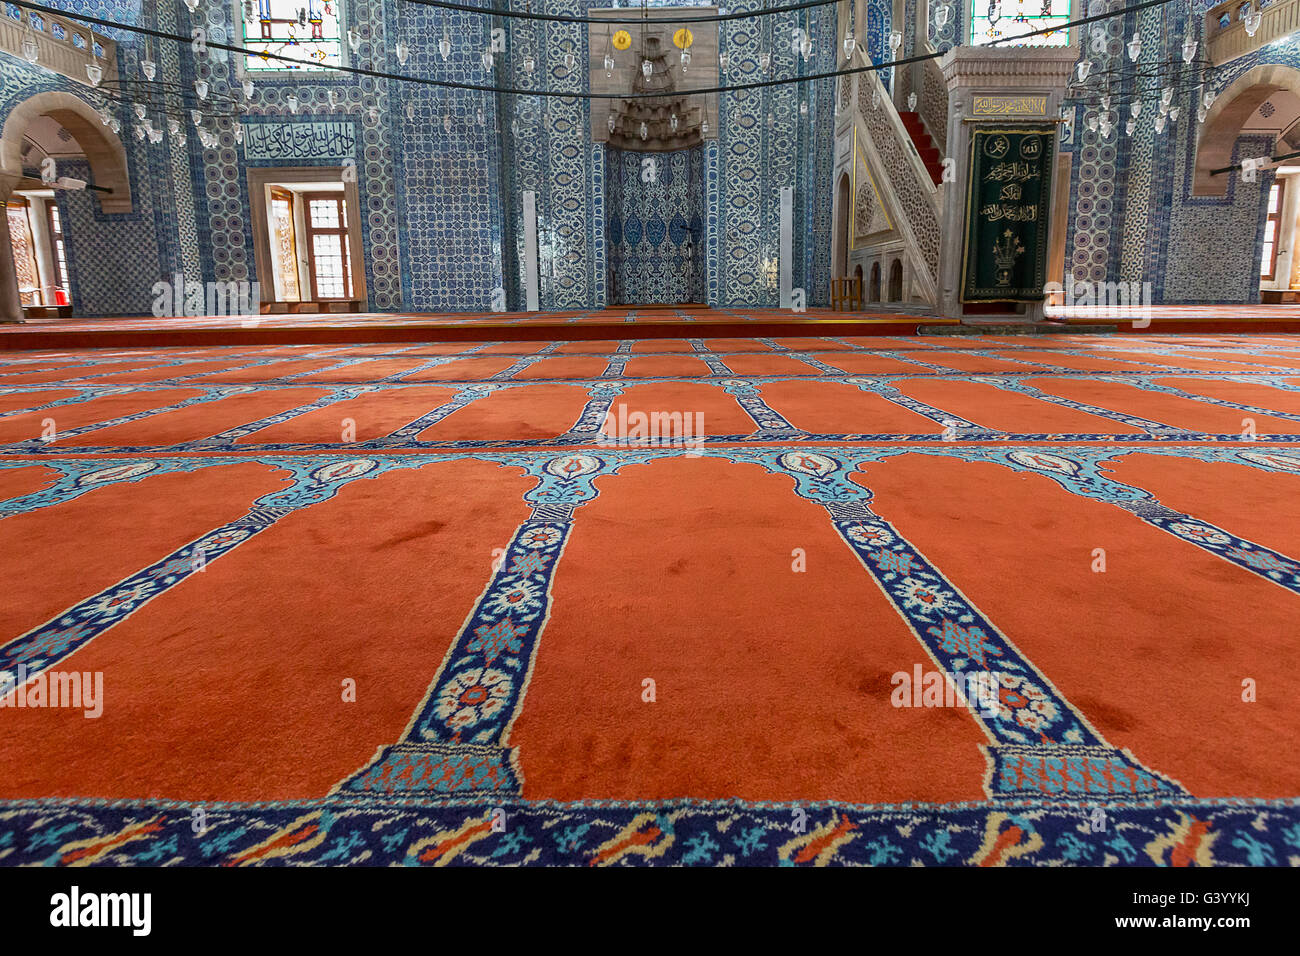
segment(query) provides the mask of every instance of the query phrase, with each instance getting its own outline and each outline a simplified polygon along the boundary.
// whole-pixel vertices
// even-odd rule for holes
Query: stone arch
[[[112,190],[108,193],[96,192],[101,208],[105,213],[131,212],[132,203],[126,151],[119,137],[109,128],[103,125],[99,115],[87,102],[72,94],[60,91],[46,91],[33,96],[15,106],[6,117],[0,139],[0,172],[8,177],[21,178],[23,174],[21,152],[24,134],[31,123],[40,116],[48,116],[58,122],[78,143],[85,155],[96,185]]]
[[[872,302],[881,302],[881,266],[878,260],[871,264],[868,296],[868,300]]]
[[[1226,196],[1231,174],[1211,175],[1211,170],[1231,165],[1234,146],[1245,123],[1267,98],[1279,90],[1288,90],[1300,96],[1300,70],[1280,64],[1265,64],[1248,70],[1231,83],[1215,98],[1198,133],[1193,194],[1197,196]],[[1187,121],[1196,122],[1194,113]]]
[[[848,246],[852,201],[850,192],[851,188],[847,172],[842,172],[838,180],[835,194],[833,246],[832,250],[833,278],[843,278],[848,276]]]
[[[901,259],[894,259],[890,265],[888,285],[888,302],[901,302],[903,298],[903,267]]]

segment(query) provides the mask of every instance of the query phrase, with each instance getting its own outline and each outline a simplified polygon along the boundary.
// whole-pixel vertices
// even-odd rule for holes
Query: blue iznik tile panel
[[[159,239],[168,231],[168,208],[157,200],[170,189],[169,176],[157,151],[131,136],[123,137],[134,208],[128,213],[104,213],[94,191],[60,192],[57,197],[66,232],[72,306],[80,314],[103,315],[136,315],[149,313],[153,298],[150,288],[172,268],[168,253],[171,242]],[[18,59],[0,54],[0,122],[23,102],[41,93],[58,92],[80,98],[96,109],[102,104],[87,86]],[[83,160],[62,159],[56,164],[57,175],[95,182],[89,167]],[[92,4],[96,16],[121,17],[120,5]],[[126,132],[127,113],[118,114]],[[23,130],[13,130],[11,134],[21,136]],[[34,168],[27,173],[40,176]]]
[[[1083,126],[1081,110],[1077,118],[1073,180],[1074,208],[1069,230],[1070,256],[1074,277],[1151,283],[1154,301],[1173,303],[1258,302],[1258,272],[1270,176],[1261,174],[1253,184],[1232,173],[1225,197],[1202,197],[1192,195],[1197,142],[1204,130],[1195,117],[1200,89],[1189,87],[1174,97],[1182,115],[1157,134],[1153,96],[1148,95],[1132,137],[1120,130],[1109,139],[1110,150]],[[1153,38],[1162,37],[1164,58],[1178,58],[1188,21],[1183,17],[1164,17],[1156,9],[1126,16],[1122,35],[1113,29],[1108,37],[1112,49],[1139,28],[1148,46],[1141,60],[1154,57]],[[1246,73],[1262,65],[1283,64],[1300,70],[1300,38],[1293,37],[1217,67],[1205,88],[1221,94]],[[1236,143],[1233,161],[1270,152],[1271,138],[1242,135]],[[1122,105],[1121,123],[1128,118],[1126,99]],[[1222,251],[1221,255],[1206,256],[1206,249]],[[1097,200],[1114,197],[1109,207]]]
[[[65,234],[73,238],[65,244],[74,313],[81,315],[150,315],[154,297],[151,291],[154,284],[166,277],[166,262],[161,261],[154,214],[155,197],[149,189],[134,191],[132,213],[105,214],[100,211],[98,199],[92,191],[61,191],[56,194]],[[93,181],[89,165],[82,160],[59,162],[59,174]],[[137,168],[142,164],[139,156],[146,148],[139,144],[127,148]]]
[[[641,153],[610,148],[606,155],[607,238],[611,305],[666,304],[706,301],[705,165],[703,144],[692,148],[664,153]]]
[[[154,0],[65,0],[59,1],[44,4],[68,11],[82,12],[89,16],[136,26],[147,25],[145,20],[154,6]],[[120,43],[131,42],[137,35],[128,31],[98,26],[94,26],[95,31]]]
[[[493,289],[503,286],[501,208],[497,178],[501,163],[497,99],[493,94],[390,80],[388,96],[399,112],[392,119],[401,235],[404,308],[416,311],[490,310]],[[399,37],[411,48],[410,58],[403,67],[390,52],[387,70],[409,76],[481,84],[494,76],[485,72],[479,56],[489,43],[490,20],[479,15],[396,2],[386,12],[394,47]],[[444,34],[457,39],[445,61],[437,44]]]
[[[1070,216],[1067,232],[1066,269],[1076,281],[1104,282],[1112,277],[1112,262],[1118,251],[1115,235],[1122,218],[1123,198],[1116,195],[1120,150],[1129,148],[1120,132],[1113,132],[1108,139],[1086,128],[1083,108],[1076,108],[1070,145],[1074,153],[1071,171]],[[1115,18],[1092,25],[1091,29],[1104,31],[1105,57],[1114,62],[1124,55],[1123,19]],[[1095,0],[1089,7],[1099,13],[1124,7],[1123,0]],[[1148,115],[1144,120],[1149,123],[1154,118]],[[1127,115],[1120,119],[1121,127]]]
[[[893,0],[866,0],[867,8],[867,24],[864,33],[858,41],[865,49],[872,62],[877,64],[889,62],[894,58],[888,47],[888,39],[893,29],[892,18]],[[887,90],[893,90],[894,70],[891,68],[880,71],[879,75]]]
[[[1274,174],[1261,170],[1255,183],[1243,183],[1235,175],[1224,198],[1193,197],[1185,191],[1173,208],[1158,252],[1157,271],[1161,301],[1173,303],[1232,302],[1258,302],[1258,267],[1261,256],[1267,197]],[[1272,136],[1241,136],[1237,142],[1231,162],[1239,162],[1243,156],[1267,155],[1273,144]],[[1174,193],[1181,192],[1191,153],[1177,146]],[[1189,138],[1194,131],[1188,126],[1176,132],[1180,138]],[[1199,254],[1186,254],[1186,250],[1199,250]],[[1215,250],[1217,254],[1207,255],[1206,250]]]
[[[959,38],[963,36],[965,4],[959,0],[924,0],[928,5],[928,24],[929,42],[934,49],[941,52],[959,44]],[[936,20],[936,11],[943,6],[947,6],[949,11],[947,20],[942,28],[938,27]]]
[[[243,71],[231,53],[155,38],[147,42],[161,79],[171,83],[188,142],[136,140],[130,110],[119,111],[136,206],[131,214],[103,215],[92,195],[66,197],[74,306],[84,314],[124,315],[149,311],[152,284],[180,272],[187,281],[257,280],[247,179],[251,168],[280,165],[338,167],[339,158],[250,159],[229,118],[202,120],[220,138],[215,148],[204,148],[188,114],[195,79],[207,82],[211,98],[232,97],[246,107],[240,122],[245,130],[264,124],[337,123],[352,131],[369,308],[378,311],[484,310],[500,286],[511,309],[523,305],[522,193],[537,194],[541,299],[543,309],[591,309],[613,301],[610,222],[613,164],[603,145],[591,142],[589,104],[576,96],[520,96],[505,90],[544,86],[560,94],[586,90],[586,25],[501,19],[394,0],[338,0],[343,24],[361,35],[360,48],[344,52],[348,65],[406,75],[412,82],[326,72],[258,71],[247,102],[240,88]],[[697,224],[688,297],[718,305],[755,306],[776,304],[780,188],[795,188],[794,284],[807,290],[809,304],[825,304],[829,291],[833,84],[824,80],[720,95],[718,131],[690,156],[691,222]],[[832,71],[839,40],[833,5],[720,25],[720,42],[732,58],[726,83],[759,81],[758,53],[771,49],[775,76]],[[202,0],[194,14],[171,0],[53,0],[60,8],[187,37],[198,28],[213,42],[232,42],[239,35],[234,2]],[[100,107],[93,89],[0,55],[0,119],[29,95],[49,89],[64,90]],[[102,30],[117,37],[123,76],[138,81],[145,40],[125,30]],[[533,12],[581,16],[604,0],[535,0]],[[887,54],[888,6],[876,0],[870,44],[880,59]],[[494,27],[504,31],[505,47],[487,70],[480,59]],[[814,53],[806,62],[791,45],[796,27],[813,37]],[[449,90],[420,80],[494,85],[499,92]],[[399,64],[393,48],[400,37],[412,50],[407,64]],[[762,9],[761,0],[741,0],[733,9]],[[453,49],[445,59],[437,46],[445,32]],[[536,59],[533,73],[523,70],[524,53]],[[491,0],[523,9],[529,0]]]
[[[606,191],[608,154],[604,144],[594,143],[592,147],[592,164],[591,195],[593,222],[592,247],[593,251],[592,276],[594,305],[602,307],[609,304],[609,255],[607,223],[608,219]]]
[[[774,305],[778,302],[779,210],[780,188],[795,187],[795,227],[794,285],[808,290],[810,303],[826,302],[829,295],[830,180],[831,152],[825,146],[833,126],[833,82],[812,82],[738,91],[719,97],[720,202],[718,206],[720,248],[719,303],[741,305]],[[731,83],[753,83],[762,79],[758,58],[770,41],[773,55],[772,75],[783,76],[833,71],[837,42],[833,7],[772,16],[771,37],[753,21],[728,21],[719,25],[719,44],[732,58],[728,78]],[[813,56],[805,63],[789,42],[796,27],[806,30],[815,42]],[[815,230],[808,236],[801,236],[798,224],[812,218]],[[744,0],[733,9],[761,9],[757,0]]]

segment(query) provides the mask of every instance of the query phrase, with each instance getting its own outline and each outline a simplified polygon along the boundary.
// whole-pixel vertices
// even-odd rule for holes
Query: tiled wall
[[[511,308],[522,307],[522,193],[536,192],[539,212],[541,303],[545,309],[593,309],[612,302],[606,232],[614,157],[591,139],[588,106],[582,99],[452,91],[428,85],[335,74],[258,74],[246,122],[346,121],[357,131],[356,168],[362,211],[369,307],[378,310],[482,310],[500,286]],[[1236,185],[1223,200],[1192,197],[1190,172],[1196,144],[1195,101],[1187,93],[1179,122],[1157,135],[1152,110],[1145,111],[1132,138],[1120,131],[1105,143],[1084,127],[1081,111],[1062,149],[1073,153],[1067,264],[1078,279],[1151,281],[1158,301],[1251,301],[1256,293],[1250,270],[1202,252],[1210,241],[1242,258],[1257,258],[1265,181]],[[795,282],[815,305],[829,300],[833,86],[828,80],[730,93],[720,98],[717,137],[701,147],[701,292],[712,305],[775,305],[780,188],[795,187]],[[105,216],[89,193],[62,197],[70,229],[74,305],[85,314],[130,314],[148,310],[151,284],[176,272],[204,280],[256,279],[247,186],[248,162],[229,122],[221,121],[219,147],[204,150],[190,125],[187,147],[143,144],[128,133],[134,118],[121,112],[135,203],[133,213]],[[581,91],[587,55],[585,26],[490,19],[396,0],[344,0],[344,19],[365,37],[353,64],[423,78]],[[758,53],[770,45],[776,75],[831,71],[840,42],[833,6],[775,15],[766,30],[740,19],[719,24],[719,44],[731,57],[729,83],[760,81]],[[201,25],[215,41],[234,36],[233,4],[205,0],[194,15],[172,0],[62,0],[62,7],[187,35]],[[150,43],[162,76],[178,78],[183,89],[201,75],[218,95],[238,88],[230,58],[219,50],[197,59],[188,46],[155,40]],[[62,89],[98,105],[90,89],[10,57],[0,57],[0,118],[37,91]],[[1175,57],[1186,18],[1152,9],[1109,22],[1108,41],[1116,53],[1140,22],[1147,43],[1161,35]],[[1259,63],[1278,62],[1300,68],[1300,44],[1273,45],[1216,71],[1216,90]],[[890,3],[868,0],[871,14],[865,42],[876,60],[887,58]],[[507,28],[509,51],[486,73],[478,60],[493,25]],[[138,76],[140,37],[120,32],[119,59],[128,78]],[[539,0],[534,12],[579,15],[595,4],[585,0]],[[931,41],[943,49],[961,34],[962,4],[953,3],[953,20]],[[790,47],[796,25],[814,37],[815,55],[806,63]],[[391,53],[397,37],[405,37],[413,52],[405,67]],[[436,49],[445,28],[455,42],[447,62]],[[521,71],[525,49],[539,60],[535,76]],[[731,11],[762,9],[762,0],[737,0]],[[562,62],[565,50],[574,50],[579,68],[570,74]],[[285,100],[291,92],[301,101],[295,116]]]
[[[831,81],[812,82],[739,92],[720,97],[718,137],[705,148],[705,183],[716,190],[707,197],[706,231],[714,238],[707,254],[708,302],[717,305],[774,305],[779,300],[772,267],[779,252],[779,196],[782,185],[795,187],[795,285],[807,289],[810,303],[828,302],[833,100]],[[572,309],[599,307],[609,303],[603,245],[591,240],[600,228],[595,206],[607,192],[602,150],[591,145],[586,101],[502,96],[502,127],[510,133],[503,143],[509,209],[507,213],[508,289],[514,302],[522,298],[522,237],[516,229],[525,189],[538,193],[541,299],[544,308]],[[719,23],[719,45],[731,57],[727,81],[736,84],[760,81],[759,51],[771,45],[774,76],[808,74],[833,70],[836,37],[833,7],[772,16],[766,30],[742,19]],[[532,51],[553,89],[581,89],[581,77],[567,73],[561,60],[566,49],[574,49],[580,64],[587,61],[587,34],[577,26],[567,30],[515,20],[509,27],[512,49]],[[538,12],[575,15],[606,4],[575,0],[546,0]],[[792,50],[790,39],[797,26],[814,36],[816,51],[806,63]],[[519,55],[498,69],[513,71],[503,77],[519,88],[530,84]],[[761,0],[740,0],[731,11],[762,9]]]
[[[446,90],[434,86],[388,81],[385,94],[396,115],[387,118],[393,146],[402,271],[401,301],[411,310],[485,310],[491,308],[492,290],[506,287],[502,270],[507,228],[503,221],[501,177],[511,175],[509,163],[502,164],[502,149],[508,142],[509,126],[494,94]],[[484,72],[479,57],[488,42],[489,21],[486,17],[394,1],[384,10],[392,47],[402,38],[413,52],[404,67],[390,54],[385,70],[415,77],[448,78],[470,83],[501,82],[500,66],[492,73]],[[449,59],[444,62],[437,45],[445,27],[456,40]]]
[[[607,245],[609,260],[611,304],[636,304],[702,302],[707,298],[705,212],[705,146],[701,145],[660,155],[611,149],[606,152],[607,199]]]
[[[430,85],[327,73],[258,73],[244,123],[342,121],[354,127],[369,306],[377,311],[489,309],[494,288],[503,288],[511,308],[522,307],[522,193],[537,193],[543,309],[598,308],[609,300],[604,232],[607,189],[603,146],[591,142],[586,101],[447,90]],[[755,305],[776,303],[773,267],[778,251],[779,188],[796,188],[795,281],[815,304],[828,298],[832,97],[830,83],[821,81],[723,96],[718,131],[698,155],[703,198],[700,291],[713,304]],[[188,280],[256,280],[247,181],[248,168],[272,164],[247,159],[228,120],[206,121],[221,136],[218,147],[204,150],[190,123],[186,146],[141,144],[128,133],[134,118],[121,114],[137,205],[128,225],[94,213],[93,199],[69,198],[75,300],[84,311],[123,315],[146,310],[151,284],[180,270]],[[421,78],[582,91],[587,29],[580,25],[495,22],[479,15],[390,0],[343,0],[343,18],[365,38],[352,64]],[[832,7],[773,17],[767,33],[737,20],[722,25],[721,41],[732,57],[731,83],[758,80],[758,50],[771,43],[775,74],[830,70],[836,42]],[[204,0],[194,14],[171,0],[62,0],[64,8],[184,35],[199,27],[218,43],[237,35],[233,4]],[[197,77],[208,81],[213,96],[241,96],[231,55],[217,49],[200,58],[186,45],[152,39],[151,53],[165,76],[187,91]],[[98,106],[92,91],[9,57],[0,57],[0,114],[41,88],[66,89]],[[511,56],[498,53],[491,73],[479,62],[492,25],[506,28]],[[126,77],[138,78],[141,38],[121,30],[119,58]],[[531,9],[553,14],[585,15],[589,0],[543,0]],[[807,28],[817,42],[813,59],[805,63],[789,47],[793,27]],[[413,50],[407,65],[399,65],[392,50],[400,36]],[[520,65],[525,49],[538,58],[537,74],[527,77]],[[455,42],[446,62],[436,47],[445,29]],[[566,49],[574,50],[580,67],[570,74],[561,61]],[[308,160],[293,165],[338,165],[340,160]],[[300,101],[296,115],[288,107],[290,93]]]
[[[128,135],[124,140],[134,207],[131,212],[104,214],[94,191],[59,192],[60,211],[69,234],[77,238],[67,244],[73,309],[82,314],[148,314],[152,300],[151,287],[172,269],[172,259],[158,237],[167,234],[170,204],[159,201],[171,191],[171,183],[158,151]],[[21,60],[0,55],[0,120],[7,117],[16,106],[35,95],[53,90],[89,100],[86,87]],[[85,161],[66,161],[59,164],[57,174],[94,182]],[[120,16],[120,11],[100,8],[100,16]],[[39,169],[25,171],[39,178]]]
[[[1253,184],[1234,176],[1224,198],[1198,197],[1192,194],[1196,142],[1202,130],[1196,119],[1197,91],[1190,88],[1175,97],[1182,115],[1158,134],[1155,128],[1156,109],[1148,96],[1132,137],[1121,129],[1105,140],[1085,127],[1083,109],[1076,110],[1073,131],[1061,148],[1073,152],[1070,220],[1067,232],[1067,270],[1076,280],[1149,283],[1156,302],[1258,302],[1257,268],[1262,245],[1264,206],[1272,176],[1261,174]],[[1109,54],[1120,57],[1125,43],[1139,27],[1147,45],[1141,60],[1152,58],[1153,38],[1163,36],[1164,57],[1179,60],[1186,18],[1164,15],[1156,8],[1106,22]],[[1206,88],[1222,92],[1240,75],[1263,63],[1283,63],[1300,68],[1300,42],[1295,38],[1218,67]],[[1241,136],[1236,145],[1235,155],[1262,155],[1271,144],[1265,138]],[[1127,99],[1121,103],[1120,125],[1128,119]],[[1111,10],[1123,7],[1121,0],[1104,0]]]
[[[154,208],[157,198],[149,188],[133,191],[133,209],[131,213],[105,215],[100,211],[98,199],[92,191],[57,192],[60,215],[66,235],[78,237],[66,245],[72,304],[75,313],[80,315],[149,314],[153,301],[152,287],[165,275],[165,262],[157,240],[158,226]],[[93,182],[89,166],[83,162],[60,164],[60,174]],[[132,164],[137,170],[144,164],[135,155]]]

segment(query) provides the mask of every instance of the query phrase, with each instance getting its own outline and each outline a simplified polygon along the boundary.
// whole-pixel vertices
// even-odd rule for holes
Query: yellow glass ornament
[[[614,35],[612,41],[614,48],[621,51],[626,50],[631,46],[631,37],[627,30],[619,30]]]
[[[693,35],[688,28],[683,27],[675,32],[673,36],[673,44],[680,49],[685,49],[690,47],[693,42]]]

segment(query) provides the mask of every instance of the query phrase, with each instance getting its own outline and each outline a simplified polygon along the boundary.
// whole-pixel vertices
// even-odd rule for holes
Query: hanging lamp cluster
[[[1142,116],[1152,114],[1155,133],[1162,134],[1179,120],[1188,97],[1195,106],[1197,122],[1204,123],[1218,93],[1214,90],[1215,70],[1198,38],[1199,16],[1187,19],[1179,41],[1176,31],[1163,22],[1158,36],[1148,41],[1136,30],[1116,53],[1104,29],[1093,28],[1083,56],[1077,64],[1062,107],[1062,119],[1070,124],[1078,107],[1084,107],[1084,126],[1107,141],[1119,132],[1132,137]],[[1250,0],[1238,11],[1249,35],[1259,28],[1257,0]]]
[[[149,54],[149,38],[191,44],[196,66],[207,56],[208,47],[284,63],[288,69],[303,67],[434,86],[454,91],[575,98],[656,97],[655,91],[627,94],[524,89],[393,74],[367,66],[315,62],[208,40],[199,27],[190,38],[167,32],[53,8],[27,0],[11,0],[15,6],[145,36],[144,54],[138,62],[139,77],[105,81],[103,67],[92,58],[86,65],[87,80],[102,98],[100,118],[120,132],[122,108],[128,106],[138,119],[137,138],[161,143],[164,129],[179,146],[184,144],[186,134],[182,119],[188,116],[205,148],[219,144],[219,135],[203,123],[229,121],[238,142],[244,133],[238,117],[249,111],[254,82],[246,77],[236,82],[233,67],[226,86],[243,90],[242,99],[232,94],[214,95],[207,79],[197,78],[188,89],[174,81],[158,81],[158,64]],[[759,20],[760,46],[754,59],[763,79],[731,85],[726,83],[734,63],[726,49],[719,51],[717,62],[724,86],[679,90],[684,95],[727,93],[830,78],[902,65],[938,56],[929,53],[897,60],[903,33],[892,30],[887,40],[892,61],[816,74],[771,78],[776,43],[772,15],[830,5],[836,0],[807,0],[803,2],[740,12],[673,17],[672,23],[714,22],[740,19]],[[1081,73],[1070,94],[1074,100],[1107,105],[1084,121],[1109,134],[1117,123],[1108,106],[1121,96],[1107,86],[1095,86],[1105,77],[1115,86],[1127,81],[1111,67],[1094,72],[1081,63]],[[574,17],[481,7],[438,0],[401,0],[410,3],[495,17],[574,23],[609,23],[586,17]],[[478,57],[485,73],[493,74],[506,47],[506,31],[494,27]],[[793,29],[789,47],[797,60],[810,61],[815,51],[815,41],[806,23]],[[685,76],[692,62],[691,31],[683,25],[674,34],[677,69]],[[1077,27],[1168,3],[1172,0],[1144,0],[1120,10],[1091,15],[1064,26]],[[612,36],[602,64],[609,78],[617,67],[616,53],[631,47],[631,38],[624,29]],[[446,23],[436,47],[443,62],[450,61],[456,47]],[[1241,16],[1251,36],[1260,25],[1259,0],[1251,0],[1252,6]],[[348,49],[356,56],[367,41],[359,29],[349,28],[344,35]],[[405,66],[414,52],[406,39],[396,41],[392,52],[399,66]],[[1176,122],[1179,108],[1163,92],[1158,106],[1163,120]],[[24,58],[37,65],[41,54],[35,38],[27,35],[21,44]],[[525,75],[535,75],[538,60],[531,50],[523,50],[518,61]],[[577,53],[571,41],[559,57],[567,73],[577,70]],[[688,120],[682,112],[670,111],[664,119],[668,133],[676,133]],[[951,5],[946,3],[935,8],[934,21],[941,30],[952,17]],[[1172,80],[1175,92],[1191,83],[1187,75],[1166,72],[1154,74]],[[852,59],[856,41],[850,24],[842,43],[846,59]],[[298,95],[290,92],[282,100],[291,114],[300,109]],[[643,56],[640,69],[644,80],[650,81],[656,65]],[[1137,35],[1127,47],[1136,62],[1143,47]],[[180,0],[192,15],[206,0]],[[1194,81],[1203,84],[1209,73],[1208,64],[1196,67],[1202,75]],[[450,106],[443,110],[444,128],[452,130]],[[1202,119],[1213,95],[1207,93],[1198,112]],[[1128,129],[1142,110],[1140,103],[1132,110]],[[482,105],[475,111],[479,126],[485,125]],[[808,113],[807,99],[799,100],[799,115]],[[377,121],[378,109],[369,106],[367,116]],[[328,91],[331,107],[337,106],[337,93]],[[702,133],[708,131],[707,119],[700,119]]]

